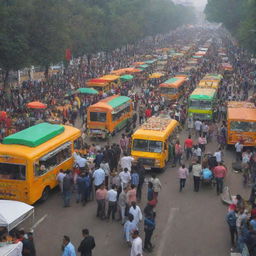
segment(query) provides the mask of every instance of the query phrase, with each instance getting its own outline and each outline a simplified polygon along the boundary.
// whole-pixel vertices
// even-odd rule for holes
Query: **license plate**
[[[100,130],[92,130],[92,133],[102,133],[102,131]]]

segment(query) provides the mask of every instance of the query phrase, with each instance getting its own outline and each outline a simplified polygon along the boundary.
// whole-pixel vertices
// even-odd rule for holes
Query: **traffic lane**
[[[88,228],[93,236],[95,236],[96,243],[96,247],[94,251],[94,255],[102,255],[102,251],[106,255],[120,255],[129,250],[124,242],[122,234],[123,226],[118,222],[108,222],[99,220],[96,216],[96,208],[97,206],[95,201],[90,202],[84,207],[80,204],[76,204],[74,194],[72,200],[71,208],[63,208],[61,196],[59,194],[55,194],[46,202],[37,207],[37,215],[40,216],[47,214],[47,218],[39,225],[34,229],[35,233],[35,238],[38,255],[59,255],[62,241],[63,235],[68,235],[75,246],[77,248],[82,239],[81,230],[84,228]]]
[[[177,168],[169,168],[162,176],[163,184],[163,188],[159,197],[159,202],[157,206],[157,226],[156,233],[154,238],[156,247],[155,255],[185,256],[197,255],[195,256],[206,255],[226,255],[229,248],[228,242],[229,236],[226,223],[224,219],[227,209],[216,194],[215,189],[205,185],[200,188],[199,192],[193,192],[193,178],[191,173],[183,192],[179,192],[179,181],[177,177]],[[164,239],[164,244],[162,245],[162,239]]]
[[[165,172],[160,177],[163,183],[163,188],[160,194],[157,209],[157,227],[155,237],[156,248],[155,255],[171,255],[175,256],[184,255],[227,255],[230,248],[228,227],[225,221],[225,216],[227,212],[227,206],[223,204],[220,197],[216,193],[216,187],[212,187],[205,184],[201,187],[199,192],[193,192],[193,177],[190,173],[184,192],[179,192],[179,181],[177,177],[177,173],[178,167],[172,168],[169,166]],[[231,171],[231,166],[234,159],[234,151],[224,151],[224,157],[225,163],[229,170],[228,174],[225,180],[225,184],[229,186],[232,192],[239,193],[246,198],[249,189],[243,188],[240,176]],[[206,146],[206,152],[215,152],[218,146],[216,140]],[[178,136],[182,146],[188,134],[185,128]],[[191,136],[196,144],[197,137]],[[190,163],[185,161],[186,167]]]
[[[204,187],[197,193],[193,192],[193,184],[192,175],[189,179],[183,192],[178,192],[177,168],[172,168],[168,167],[166,172],[158,175],[163,184],[163,188],[159,196],[159,202],[157,208],[157,227],[153,236],[153,242],[156,246],[155,251],[152,255],[192,255],[191,251],[196,255],[217,255],[226,255],[229,249],[229,233],[224,219],[227,210],[227,206],[223,205],[216,193],[215,188]],[[36,204],[36,219],[38,220],[47,214],[47,218],[35,228],[35,237],[36,245],[39,255],[59,255],[63,235],[66,234],[70,236],[75,246],[78,246],[81,239],[81,230],[86,227],[90,229],[91,233],[95,236],[97,246],[94,253],[96,255],[113,255],[123,255],[130,252],[123,239],[123,227],[118,223],[108,223],[100,220],[95,217],[96,211],[96,202],[90,202],[84,207],[75,203],[75,195],[73,195],[71,208],[62,208],[62,199],[59,193],[53,192],[48,201],[42,204]],[[229,172],[225,182],[231,187],[231,190],[242,195],[248,194],[249,189],[244,189],[241,180],[241,175]],[[234,158],[234,153],[228,150],[225,154],[225,161],[229,168]],[[216,147],[216,143],[212,143],[207,146],[207,151],[213,151]],[[144,195],[142,203],[140,205],[143,210],[146,196],[146,186],[144,186]],[[187,136],[186,132],[181,132],[180,137],[182,142]],[[113,142],[119,141],[120,133]],[[142,237],[145,235],[141,232]]]

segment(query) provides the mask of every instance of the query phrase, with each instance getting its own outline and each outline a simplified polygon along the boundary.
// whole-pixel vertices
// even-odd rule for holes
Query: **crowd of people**
[[[64,207],[71,207],[73,194],[75,194],[75,202],[84,206],[90,201],[95,199],[97,203],[96,217],[102,221],[119,221],[123,226],[123,234],[124,240],[131,248],[131,256],[142,256],[143,252],[151,252],[154,248],[151,239],[156,226],[156,208],[162,186],[160,181],[154,174],[145,183],[145,169],[140,161],[136,163],[130,153],[132,128],[128,129],[122,136],[119,142],[101,146],[93,144],[88,145],[86,138],[86,108],[107,95],[88,96],[75,94],[71,95],[71,91],[84,86],[88,79],[101,76],[119,68],[127,67],[136,61],[141,60],[141,56],[154,52],[157,48],[172,45],[178,48],[193,41],[195,45],[193,51],[207,40],[210,35],[199,30],[182,29],[165,36],[160,36],[157,40],[147,39],[140,42],[136,47],[132,46],[117,50],[107,56],[101,53],[96,55],[91,59],[84,57],[74,60],[63,73],[61,72],[41,81],[27,81],[16,87],[11,88],[9,93],[0,91],[1,100],[0,105],[2,111],[7,113],[0,118],[0,134],[2,138],[9,134],[27,127],[39,120],[60,118],[62,123],[76,125],[76,120],[82,120],[82,135],[78,151],[74,154],[75,162],[74,170],[61,170],[56,178],[62,195]],[[240,49],[226,31],[220,29],[216,38],[221,38],[213,41],[207,55],[201,62],[197,69],[191,72],[190,77],[183,96],[180,101],[173,103],[168,102],[162,97],[152,81],[145,79],[150,71],[146,71],[144,78],[126,86],[118,88],[112,92],[132,97],[135,111],[137,111],[139,125],[152,116],[164,112],[181,123],[181,125],[189,134],[183,146],[179,137],[169,144],[172,157],[172,166],[177,168],[180,193],[185,189],[186,181],[191,172],[193,177],[195,193],[200,190],[200,184],[207,183],[216,185],[217,196],[223,193],[224,179],[228,175],[223,152],[226,146],[227,128],[225,120],[227,106],[226,101],[249,99],[248,91],[254,88],[256,79],[253,73],[254,67],[250,61],[247,54]],[[207,73],[221,73],[221,58],[216,52],[221,47],[225,48],[230,62],[234,68],[234,72],[223,80],[220,89],[213,122],[194,120],[187,114],[188,97],[202,77]],[[255,249],[255,218],[255,205],[256,189],[254,185],[250,201],[252,206],[251,215],[242,202],[241,196],[237,196],[235,204],[230,206],[227,218],[231,234],[232,246],[238,243],[237,248],[241,252],[245,243],[252,253]],[[249,183],[255,184],[256,174],[256,154],[243,149],[242,140],[235,145],[237,160],[241,162],[245,186]],[[96,244],[88,229],[82,229],[83,240],[77,250],[82,256],[91,255]],[[185,56],[170,63],[165,71],[171,76],[180,71],[186,64],[187,58]],[[63,256],[76,256],[76,250],[69,237],[65,235],[63,239]],[[47,104],[48,108],[44,110],[30,110],[26,108],[26,103],[37,100]],[[218,146],[213,154],[207,154],[208,143],[216,139]],[[147,184],[146,200],[142,200],[143,190]],[[142,229],[145,234],[143,243],[141,237]],[[142,210],[141,206],[143,201],[147,201]],[[238,239],[233,238],[237,233]],[[32,253],[23,255],[36,255]],[[143,229],[141,223],[143,219]]]

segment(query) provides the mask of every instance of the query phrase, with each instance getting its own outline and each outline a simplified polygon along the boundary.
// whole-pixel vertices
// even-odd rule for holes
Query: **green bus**
[[[194,120],[211,120],[215,119],[216,111],[217,90],[212,88],[196,88],[191,94],[189,98],[189,107],[188,111],[189,115],[193,117]]]

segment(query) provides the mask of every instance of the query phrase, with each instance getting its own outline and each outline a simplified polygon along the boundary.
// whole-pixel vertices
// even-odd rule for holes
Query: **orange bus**
[[[115,95],[106,98],[93,105],[89,106],[87,113],[87,127],[89,131],[89,136],[94,137],[107,138],[108,136],[113,135],[120,130],[126,126],[131,123],[133,115],[132,101],[129,97],[123,96]]]
[[[100,93],[108,93],[113,89],[117,88],[120,84],[120,76],[114,75],[106,75],[99,78],[88,80],[86,83],[88,87],[96,89]]]
[[[232,145],[236,144],[238,141],[242,140],[243,145],[248,146],[256,146],[256,108],[253,103],[245,102],[229,102],[227,112],[227,144]]]
[[[160,86],[160,94],[168,100],[176,100],[180,98],[183,95],[187,80],[186,77],[173,77],[158,86]]]
[[[80,130],[71,126],[67,126],[45,123],[41,123],[6,137],[3,140],[3,144],[0,144],[0,198],[25,202],[25,203],[32,204],[41,198],[44,202],[48,197],[50,190],[57,185],[56,176],[61,169],[65,170],[73,168],[74,158],[73,160],[74,145],[75,141],[80,137]]]

